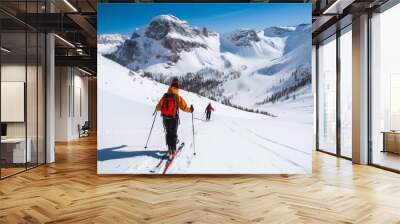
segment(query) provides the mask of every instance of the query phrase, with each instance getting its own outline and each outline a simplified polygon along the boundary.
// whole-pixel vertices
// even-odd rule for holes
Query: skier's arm
[[[180,96],[178,96],[179,101],[178,101],[180,109],[186,112],[191,112],[190,107],[187,106],[187,104],[184,99]]]
[[[161,98],[158,103],[156,107],[156,111],[161,111],[162,106],[163,102],[163,98]]]

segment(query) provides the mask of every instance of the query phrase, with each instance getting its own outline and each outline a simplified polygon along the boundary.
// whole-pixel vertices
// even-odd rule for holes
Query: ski
[[[172,163],[174,159],[175,159],[178,154],[182,149],[184,146],[184,141],[179,147],[176,152],[175,158],[174,156],[172,159],[168,159],[166,163],[162,174],[165,174]]]
[[[160,159],[159,163],[151,170],[150,171],[151,173],[155,173],[156,171],[160,170],[161,166],[164,161],[168,159],[168,152],[165,153],[165,155],[164,153]],[[181,143],[178,148],[179,151],[182,147],[183,149],[184,144],[185,143]],[[178,141],[179,143],[179,140]]]
[[[168,152],[166,152],[160,159],[159,163],[151,170],[150,171],[151,173],[155,173],[159,171],[161,169],[161,165],[162,165],[164,161],[168,159]]]

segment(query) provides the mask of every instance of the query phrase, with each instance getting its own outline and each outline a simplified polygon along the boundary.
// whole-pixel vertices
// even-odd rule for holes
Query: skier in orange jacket
[[[179,94],[179,83],[178,78],[173,78],[173,79],[167,93],[165,93],[158,103],[156,107],[156,111],[160,111],[163,118],[163,124],[166,131],[166,141],[168,148],[168,152],[169,158],[175,157],[177,140],[178,138],[177,133],[179,122],[179,109],[185,112],[193,113],[194,109],[192,104],[189,108],[186,102]]]

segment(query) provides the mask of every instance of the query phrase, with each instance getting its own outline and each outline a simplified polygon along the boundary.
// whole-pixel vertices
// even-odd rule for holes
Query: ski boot
[[[171,161],[176,155],[176,150],[172,150],[169,154],[169,160]]]
[[[168,152],[167,156],[168,154],[168,160],[172,160],[176,155],[176,147],[172,147],[174,146],[170,147],[169,146]]]

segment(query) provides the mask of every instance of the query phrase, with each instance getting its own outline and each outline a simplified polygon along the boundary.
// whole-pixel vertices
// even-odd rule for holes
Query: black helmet
[[[171,82],[171,87],[174,87],[179,88],[179,81],[177,77],[174,77]]]

